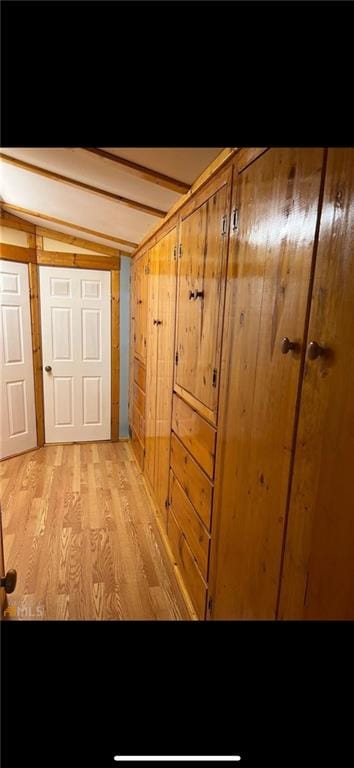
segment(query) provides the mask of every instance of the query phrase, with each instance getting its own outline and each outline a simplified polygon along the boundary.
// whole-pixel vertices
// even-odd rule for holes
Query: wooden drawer
[[[174,393],[173,399],[172,428],[183,444],[191,453],[210,478],[213,478],[214,472],[215,447],[216,441],[216,430],[179,397]]]
[[[174,473],[191,503],[206,526],[210,531],[213,485],[211,483],[204,473],[173,432],[171,435],[171,451],[170,462]]]
[[[170,491],[169,496],[170,506],[177,522],[186,538],[196,560],[203,577],[207,580],[210,537],[171,469],[170,471]]]
[[[143,392],[147,391],[146,390],[146,368],[139,360],[135,358],[134,361],[134,380],[138,385]]]
[[[136,432],[132,428],[132,447],[136,458],[141,470],[143,470],[144,460],[144,450],[142,445],[138,437]]]
[[[141,415],[145,417],[145,395],[143,392],[136,383],[134,383],[133,392],[133,403],[135,407],[139,410]]]
[[[205,614],[206,593],[207,587],[199,570],[195,559],[185,537],[178,524],[170,508],[168,514],[168,537],[175,560],[180,569],[181,575],[194,606],[199,619],[205,619]]]
[[[132,418],[132,425],[136,433],[142,444],[144,444],[145,436],[145,421],[143,417],[138,410],[135,405],[133,405]]]

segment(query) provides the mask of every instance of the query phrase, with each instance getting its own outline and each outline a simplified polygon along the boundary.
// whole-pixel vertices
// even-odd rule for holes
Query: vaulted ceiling
[[[111,246],[131,254],[143,238],[162,218],[220,152],[222,148],[62,148],[55,149],[1,148],[0,195],[4,210],[38,225]]]

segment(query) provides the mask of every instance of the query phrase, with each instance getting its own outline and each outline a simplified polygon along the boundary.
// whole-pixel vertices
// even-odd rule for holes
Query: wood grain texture
[[[29,233],[35,233],[35,225],[16,216],[11,214],[3,208],[5,204],[3,200],[0,204],[0,220],[3,225],[10,228],[28,232]]]
[[[140,242],[136,254],[140,254],[145,251],[147,247],[152,247],[163,234],[166,228],[177,223],[178,218],[185,206],[189,205],[191,199],[196,199],[200,194],[204,196],[204,192],[210,182],[213,184],[224,172],[225,168],[231,167],[232,161],[237,151],[237,148],[225,148],[219,154],[201,174],[192,185],[188,192],[171,207],[164,218],[162,222],[152,227]]]
[[[138,247],[136,243],[131,241],[84,227],[76,223],[50,216],[40,212],[7,203],[3,201],[2,205],[5,206],[0,213],[0,218],[4,220],[4,224],[10,227],[10,221],[12,227],[29,232],[35,232],[35,228],[38,233],[50,238],[59,239],[65,242],[73,243],[81,247],[90,248],[109,255],[114,255],[108,251],[115,251],[111,247],[54,230],[39,226],[37,227],[33,224],[10,214],[7,210],[13,210],[37,218],[77,230],[98,237],[112,241],[124,246],[133,248]]]
[[[146,367],[138,360],[134,358],[134,380],[138,385],[140,389],[144,392],[146,391]]]
[[[169,509],[168,514],[167,533],[173,555],[178,566],[187,589],[199,619],[204,619],[207,587],[198,567],[197,562],[184,535],[175,518],[173,512]]]
[[[156,424],[157,392],[157,371],[158,337],[156,322],[158,315],[158,268],[159,246],[155,245],[148,253],[148,276],[141,273],[141,279],[146,281],[147,310],[146,337],[146,386],[145,439],[145,451],[144,472],[150,484],[151,489],[155,492]]]
[[[23,263],[36,263],[36,252],[35,248],[24,247],[10,244],[0,243],[0,258],[2,259],[20,262]]]
[[[2,161],[34,174],[39,175],[54,181],[81,189],[99,196],[102,196],[120,204],[156,217],[164,217],[167,212],[125,197],[104,189],[58,173],[13,157],[0,152],[0,158]]]
[[[182,250],[178,260],[178,273],[176,347],[178,362],[175,367],[175,382],[195,398],[194,408],[198,408],[198,401],[213,413],[216,422],[223,314],[228,236],[229,193],[230,185],[225,185],[181,222],[179,238]],[[191,299],[191,295],[198,291],[202,293],[201,298]],[[223,219],[225,215],[225,233],[223,235]]]
[[[177,396],[174,393],[173,398],[172,423],[172,429],[186,448],[187,448],[198,463],[211,479],[213,478],[214,472],[215,446],[216,442],[216,430]]]
[[[183,490],[204,524],[208,530],[210,530],[212,503],[213,491],[213,487],[210,481],[173,432],[171,435],[171,467]]]
[[[48,251],[37,249],[37,263],[41,265],[64,267],[73,267],[87,269],[110,270],[120,270],[120,256],[101,256],[86,254]]]
[[[111,438],[113,442],[119,440],[119,412],[120,390],[120,302],[120,272],[117,270],[112,270],[111,275]]]
[[[145,254],[142,258],[135,262],[134,267],[133,278],[134,282],[132,286],[132,306],[131,310],[134,318],[133,331],[133,354],[145,364],[146,359],[146,343],[148,300],[147,285],[147,275],[145,270],[148,270],[149,255]]]
[[[228,275],[226,317],[220,408],[221,420],[218,432],[218,450],[215,486],[216,501],[213,514],[210,592],[213,600],[212,619],[275,619],[283,538],[301,361],[300,352],[281,354],[281,338],[287,336],[302,348],[313,254],[323,159],[322,149],[272,149],[261,156],[240,174],[235,185],[233,205],[239,207],[239,225],[231,239]]]
[[[170,480],[169,503],[176,520],[184,534],[196,560],[201,573],[205,579],[207,578],[210,536],[201,521],[187,497],[182,487],[171,469],[170,474]]]
[[[154,431],[155,435],[154,446],[155,455],[154,476],[154,481],[153,485],[157,502],[161,512],[165,514],[166,524],[166,503],[168,498],[172,404],[173,375],[174,363],[174,351],[177,267],[175,256],[176,242],[176,230],[174,229],[165,236],[158,244],[158,257],[157,261],[158,273],[158,295],[157,318],[160,324],[152,327],[157,339],[157,351],[155,375],[156,410]]]
[[[18,582],[15,592],[9,596],[9,603],[20,620],[56,619],[67,620],[135,620],[189,619],[188,614],[171,569],[160,546],[152,507],[141,475],[128,443],[106,443],[52,446],[0,463],[5,556],[9,567],[18,569]]]
[[[354,445],[354,352],[353,337],[354,315],[354,153],[352,149],[329,149],[308,335],[308,342],[314,340],[327,349],[327,354],[315,360],[306,359],[304,373],[289,514],[279,614],[280,619],[354,620],[354,476],[353,467]]]
[[[39,281],[38,266],[35,264],[29,264],[29,278],[30,300],[31,324],[32,346],[34,385],[36,421],[37,443],[40,448],[44,443],[44,410],[43,387],[42,358],[41,324],[40,315],[40,304]]]

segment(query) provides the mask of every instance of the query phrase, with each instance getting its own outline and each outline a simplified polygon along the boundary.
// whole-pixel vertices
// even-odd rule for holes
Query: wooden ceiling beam
[[[171,190],[183,195],[189,190],[191,185],[185,182],[176,179],[116,155],[103,149],[83,147],[84,151],[91,153],[106,160],[113,162],[124,169],[124,171],[146,181]]]
[[[133,248],[137,248],[137,243],[104,233],[84,227],[75,223],[64,220],[48,215],[2,201],[1,205],[5,209],[13,210],[33,217],[52,222],[56,224],[74,229],[103,239],[107,239],[117,243],[122,246]],[[24,221],[24,225],[27,223],[29,228],[25,227],[26,231],[33,231],[32,228],[34,225]],[[99,246],[100,244],[90,241],[92,246]],[[66,234],[65,237],[72,238],[75,236]],[[3,210],[4,215],[4,221],[6,218],[6,210]],[[45,232],[54,232],[55,235],[55,231],[49,229]],[[9,213],[9,220],[13,218]],[[47,238],[51,236],[46,233]]]
[[[21,169],[70,186],[76,187],[89,192],[95,194],[144,213],[160,218],[165,217],[166,211],[152,207],[111,192],[80,181],[43,168],[0,152],[0,158],[5,162],[13,165]]]

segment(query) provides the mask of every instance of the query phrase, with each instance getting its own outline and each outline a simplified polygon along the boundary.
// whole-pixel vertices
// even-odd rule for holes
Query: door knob
[[[203,290],[199,291],[200,290],[192,291],[190,289],[189,294],[189,299],[192,300],[192,299],[195,300],[199,298],[204,298],[204,292]]]
[[[307,351],[307,356],[309,360],[314,360],[321,356],[325,354],[325,348],[320,346],[316,341],[312,341],[308,344]]]
[[[16,570],[12,569],[8,571],[4,577],[1,577],[0,584],[1,587],[5,588],[5,592],[8,594],[12,593],[15,589],[17,581],[17,574]]]
[[[296,350],[298,346],[296,342],[294,342],[290,341],[288,337],[284,337],[281,342],[281,350],[282,354],[286,354],[291,350]]]
[[[195,292],[190,290],[189,293],[189,300],[195,299],[196,298],[195,296]]]
[[[46,365],[45,367],[45,371],[47,372],[51,372],[52,371],[52,367],[50,365]]]

